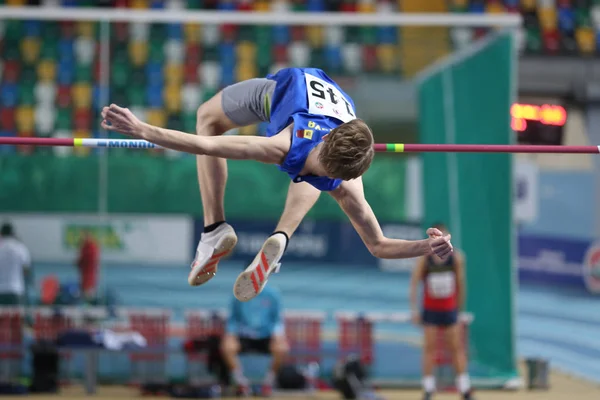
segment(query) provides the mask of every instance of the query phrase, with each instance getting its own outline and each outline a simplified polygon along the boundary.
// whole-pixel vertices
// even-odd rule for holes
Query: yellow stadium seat
[[[486,12],[492,14],[497,14],[504,13],[505,9],[503,5],[499,2],[491,2],[493,3],[488,3],[486,6]]]
[[[7,0],[6,3],[9,6],[22,6],[26,5],[27,0]]]
[[[236,65],[236,80],[239,82],[250,79],[255,78],[258,74],[257,68],[255,63],[251,62],[241,62]]]
[[[469,3],[469,1],[467,0],[452,0],[452,5],[462,8],[466,7]]]
[[[257,131],[257,126],[255,125],[251,125],[249,126],[240,127],[239,130],[239,134],[241,135],[245,135],[252,136],[256,135]]]
[[[94,38],[94,23],[89,21],[82,21],[77,23],[76,27],[78,35],[81,36],[88,38]]]
[[[35,122],[35,112],[33,107],[26,106],[22,106],[17,108],[15,118],[16,125],[18,131],[29,132],[34,130]]]
[[[238,61],[243,63],[246,62],[255,62],[256,58],[256,46],[254,43],[247,41],[242,41],[237,45],[236,49]]]
[[[72,86],[72,97],[75,108],[90,108],[92,101],[92,90],[91,86],[87,83],[77,83]]]
[[[188,23],[184,24],[184,31],[185,41],[188,43],[193,43],[195,44],[200,42],[202,29],[201,31],[201,25],[196,23]]]
[[[91,150],[90,148],[80,147],[74,147],[73,150],[74,154],[78,156],[88,156]],[[73,133],[73,137],[76,138],[91,138],[91,132],[86,130],[75,130]]]
[[[148,2],[148,0],[131,0],[130,3],[130,8],[139,9],[147,9],[149,5]]]
[[[257,0],[254,4],[254,10],[260,12],[266,12],[270,10],[270,5],[269,1],[259,0]]]
[[[177,84],[171,84],[173,85],[165,86],[163,94],[165,103],[165,107],[168,113],[171,114],[179,113],[181,110],[182,101],[181,96],[181,86]]]
[[[379,45],[376,50],[377,52],[377,58],[382,70],[387,73],[393,72],[396,69],[398,57],[397,56],[397,46],[390,44],[385,45]]]
[[[557,27],[557,14],[555,8],[545,7],[539,7],[538,10],[538,16],[542,30],[545,31],[555,30]]]
[[[376,11],[376,4],[374,3],[366,3],[362,2],[358,4],[357,10],[358,12],[367,13],[371,13]]]
[[[143,41],[134,41],[129,44],[129,52],[131,63],[135,66],[141,66],[146,63],[148,55],[148,46],[147,42]]]
[[[578,28],[575,35],[578,46],[581,52],[587,54],[592,54],[596,51],[595,33],[593,28]]]
[[[40,51],[40,40],[37,38],[31,37],[27,37],[21,40],[21,51],[23,60],[28,64],[34,63],[38,58]]]
[[[164,75],[165,81],[167,85],[172,84],[176,84],[181,85],[183,78],[183,65],[179,64],[170,63],[165,66],[163,71]]]
[[[160,127],[164,127],[166,125],[167,117],[166,112],[162,109],[149,109],[147,112],[147,120],[148,124]]]
[[[522,10],[525,11],[534,11],[536,8],[536,0],[521,0],[520,2]]]
[[[322,47],[324,40],[323,33],[324,31],[322,26],[308,26],[306,30],[306,34],[309,42],[312,47]]]
[[[38,79],[43,82],[55,81],[56,71],[56,63],[51,60],[42,60],[38,65],[37,69]]]

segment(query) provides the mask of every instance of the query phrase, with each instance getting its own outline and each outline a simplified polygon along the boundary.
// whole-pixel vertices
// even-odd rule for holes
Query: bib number
[[[308,108],[310,114],[320,115],[324,115],[338,119],[344,122],[348,122],[356,118],[352,105],[342,94],[336,87],[321,79],[312,75],[305,73],[306,88],[308,95]]]
[[[441,273],[437,273],[431,274],[427,276],[427,282],[426,282],[429,295],[433,298],[438,299],[448,298],[454,294],[455,288],[455,276],[453,272],[445,272]]]

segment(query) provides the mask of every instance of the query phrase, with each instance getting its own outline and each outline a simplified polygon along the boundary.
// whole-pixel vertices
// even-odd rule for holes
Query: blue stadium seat
[[[273,26],[272,30],[272,34],[273,42],[276,44],[284,44],[284,45],[289,43],[291,39],[290,32],[290,30],[288,26],[278,25],[277,26]]]
[[[155,108],[159,108],[163,106],[163,98],[162,93],[163,85],[148,85],[146,92],[146,101],[149,107]]]
[[[61,39],[59,42],[59,56],[60,60],[74,60],[75,58],[74,40],[70,39]]]
[[[155,61],[151,61],[146,64],[146,74],[149,86],[150,85],[162,86],[164,82],[163,71],[163,64],[159,62]]]
[[[220,82],[221,87],[224,87],[232,84],[236,82],[235,75],[235,64],[228,65],[222,64],[221,67],[221,84]]]
[[[74,82],[75,69],[75,65],[73,60],[62,60],[58,63],[57,78],[57,82],[61,85],[68,85]]]
[[[8,108],[10,107],[14,107],[17,105],[18,95],[18,85],[15,83],[4,82],[0,87],[0,97],[1,105]]]
[[[397,33],[396,28],[392,27],[381,27],[377,29],[377,41],[382,44],[393,44],[397,43],[397,37],[398,37]]]
[[[174,23],[172,24],[168,24],[167,27],[167,38],[172,39],[184,40],[183,39],[183,28],[182,24],[178,23]]]
[[[223,67],[229,68],[233,70],[235,66],[236,58],[235,49],[234,44],[224,43],[219,46],[220,60]]]
[[[27,36],[33,36],[37,37],[41,35],[42,25],[43,24],[39,21],[33,20],[29,21],[25,21],[23,25],[24,35]]]
[[[318,12],[325,11],[326,9],[325,2],[322,0],[307,0],[306,3],[306,10],[310,12]]]
[[[558,9],[558,27],[562,32],[571,33],[575,30],[575,14],[571,8],[562,7]]]

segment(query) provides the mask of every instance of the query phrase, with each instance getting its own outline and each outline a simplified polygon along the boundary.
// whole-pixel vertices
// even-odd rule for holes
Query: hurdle
[[[129,354],[129,358],[132,372],[130,384],[138,386],[150,383],[165,383],[167,379],[166,365],[168,357],[167,353],[169,334],[169,325],[172,313],[170,310],[157,308],[122,308],[117,310],[118,317],[127,319],[129,323],[129,330],[140,333],[146,340],[147,344],[146,348],[147,354],[142,351]]]
[[[21,367],[21,361],[25,354],[23,324],[24,326],[24,309],[21,307],[0,307],[0,383],[16,383],[20,377]]]
[[[323,355],[322,342],[322,326],[327,316],[326,312],[314,311],[289,310],[284,312],[285,333],[290,347],[290,361],[300,364],[320,363]]]

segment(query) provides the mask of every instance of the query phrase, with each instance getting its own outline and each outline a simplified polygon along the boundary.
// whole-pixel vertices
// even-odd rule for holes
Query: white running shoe
[[[231,253],[237,242],[237,237],[233,228],[228,223],[223,223],[218,228],[211,232],[207,233],[202,233],[200,242],[198,244],[196,254],[191,266],[191,270],[188,277],[188,283],[192,286],[202,285],[215,276],[221,258]]]
[[[277,234],[268,238],[263,245],[260,251],[250,265],[238,277],[234,285],[233,291],[236,298],[243,302],[251,300],[259,294],[267,283],[269,276],[273,273],[278,273],[280,265],[279,261],[283,255],[286,244],[285,235]]]

